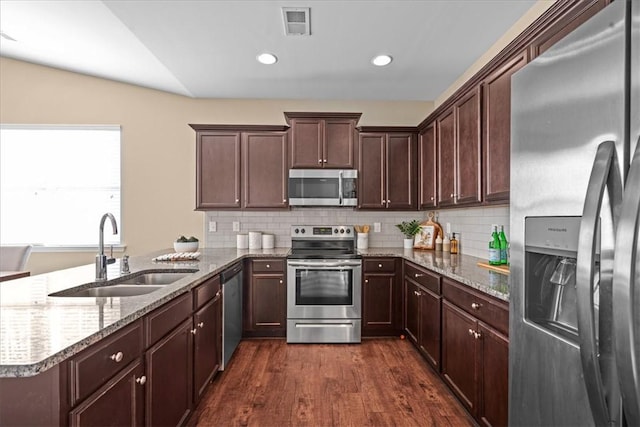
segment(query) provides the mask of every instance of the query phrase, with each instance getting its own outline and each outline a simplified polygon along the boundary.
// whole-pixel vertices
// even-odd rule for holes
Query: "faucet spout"
[[[109,218],[111,223],[114,235],[118,234],[117,224],[114,216],[110,213],[105,213],[102,217],[100,222],[99,229],[99,252],[96,256],[96,281],[102,281],[106,280],[107,270],[107,265],[108,263],[106,255],[104,253],[104,225],[107,218]]]

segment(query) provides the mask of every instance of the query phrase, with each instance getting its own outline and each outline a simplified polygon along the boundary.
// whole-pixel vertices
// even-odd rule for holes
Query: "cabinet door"
[[[221,350],[218,341],[219,334],[217,330],[221,327],[220,294],[206,304],[194,314],[194,321],[196,332],[194,336],[194,401],[198,403],[209,382],[218,370]]]
[[[243,133],[242,137],[243,159],[243,206],[247,208],[288,208],[287,197],[287,181],[288,177],[287,154],[287,134],[283,132],[263,132],[259,133]]]
[[[436,120],[437,126],[437,137],[438,159],[437,163],[438,185],[437,197],[439,206],[450,206],[455,204],[455,200],[454,196],[455,190],[455,169],[456,165],[455,156],[455,123],[453,109],[450,109]]]
[[[406,210],[415,210],[417,193],[416,188],[416,164],[417,166],[415,135],[408,133],[389,133],[387,136],[385,175],[386,179],[386,189],[387,201],[386,206],[389,209]]]
[[[477,327],[476,319],[443,299],[442,308],[442,372],[444,379],[456,394],[463,405],[467,407],[470,413],[475,416],[477,412],[478,380],[477,371],[477,340],[473,334]]]
[[[253,330],[257,330],[286,331],[286,286],[283,274],[254,274],[251,280],[251,324]]]
[[[147,371],[145,422],[147,426],[175,426],[183,424],[190,414],[192,406],[193,378],[193,345],[192,318],[188,318],[176,328],[147,351],[146,356],[146,373]]]
[[[508,201],[510,189],[510,140],[511,104],[511,75],[526,64],[526,52],[523,52],[489,75],[485,80],[483,86],[483,100],[484,104],[483,113],[483,127],[484,137],[483,141],[484,159],[484,195],[485,201]]]
[[[405,329],[410,339],[418,346],[420,321],[420,297],[419,293],[420,289],[415,283],[405,278],[404,282],[405,288]]]
[[[322,151],[323,131],[323,119],[309,118],[291,119],[291,168],[319,168],[323,167],[323,155]]]
[[[334,168],[354,168],[354,144],[355,120],[326,119],[324,126],[323,167]]]
[[[481,199],[481,128],[480,88],[477,87],[464,96],[454,107],[456,122],[456,183],[455,200],[456,204],[480,203]]]
[[[509,345],[508,338],[487,325],[480,323],[478,330],[480,334],[479,342],[482,348],[480,362],[481,382],[480,380],[481,393],[478,418],[482,423],[488,426],[507,426],[508,422],[508,349]]]
[[[359,136],[359,144],[358,151],[359,155],[358,198],[358,207],[365,209],[384,209],[386,204],[384,167],[383,163],[385,158],[385,134],[381,133],[361,133]]]
[[[396,309],[397,301],[395,279],[395,274],[365,274],[363,282],[363,311],[362,315],[363,321],[363,335],[367,336],[386,335],[391,335],[395,334],[397,329],[396,320]]]
[[[203,132],[198,134],[196,146],[196,209],[236,208],[240,207],[240,132],[226,133]]]
[[[419,195],[418,197],[419,209],[425,209],[432,208],[437,206],[436,192],[437,174],[436,123],[432,122],[419,136],[418,145],[418,187]]]
[[[141,426],[144,421],[144,392],[146,379],[141,359],[138,359],[114,377],[70,412],[69,421],[71,426]]]
[[[437,371],[440,371],[441,329],[441,297],[423,288],[420,292],[420,308],[419,347],[428,360]]]

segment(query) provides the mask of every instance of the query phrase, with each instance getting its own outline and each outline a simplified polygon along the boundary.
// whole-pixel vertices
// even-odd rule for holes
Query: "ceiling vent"
[[[283,7],[282,10],[284,23],[285,35],[310,35],[310,8]]]

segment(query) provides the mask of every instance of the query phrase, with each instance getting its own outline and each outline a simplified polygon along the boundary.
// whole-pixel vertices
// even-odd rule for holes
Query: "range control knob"
[[[334,230],[334,234],[337,234],[339,231],[336,227]]]
[[[349,234],[350,233],[350,229],[346,229],[346,233]]]
[[[294,230],[295,235],[296,234],[298,234],[300,230],[297,228]]]
[[[305,233],[305,229],[303,229],[305,228],[301,229],[301,233],[304,234]]]
[[[341,228],[340,231],[341,234],[344,234],[345,233],[345,229],[343,228]]]

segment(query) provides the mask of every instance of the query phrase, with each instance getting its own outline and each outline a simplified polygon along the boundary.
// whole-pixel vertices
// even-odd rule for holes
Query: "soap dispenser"
[[[443,246],[442,248],[443,252],[448,253],[450,252],[450,240],[447,234],[446,233],[443,242]]]
[[[453,233],[452,237],[450,241],[450,253],[453,254],[458,254],[458,241],[456,238],[456,233]]]

